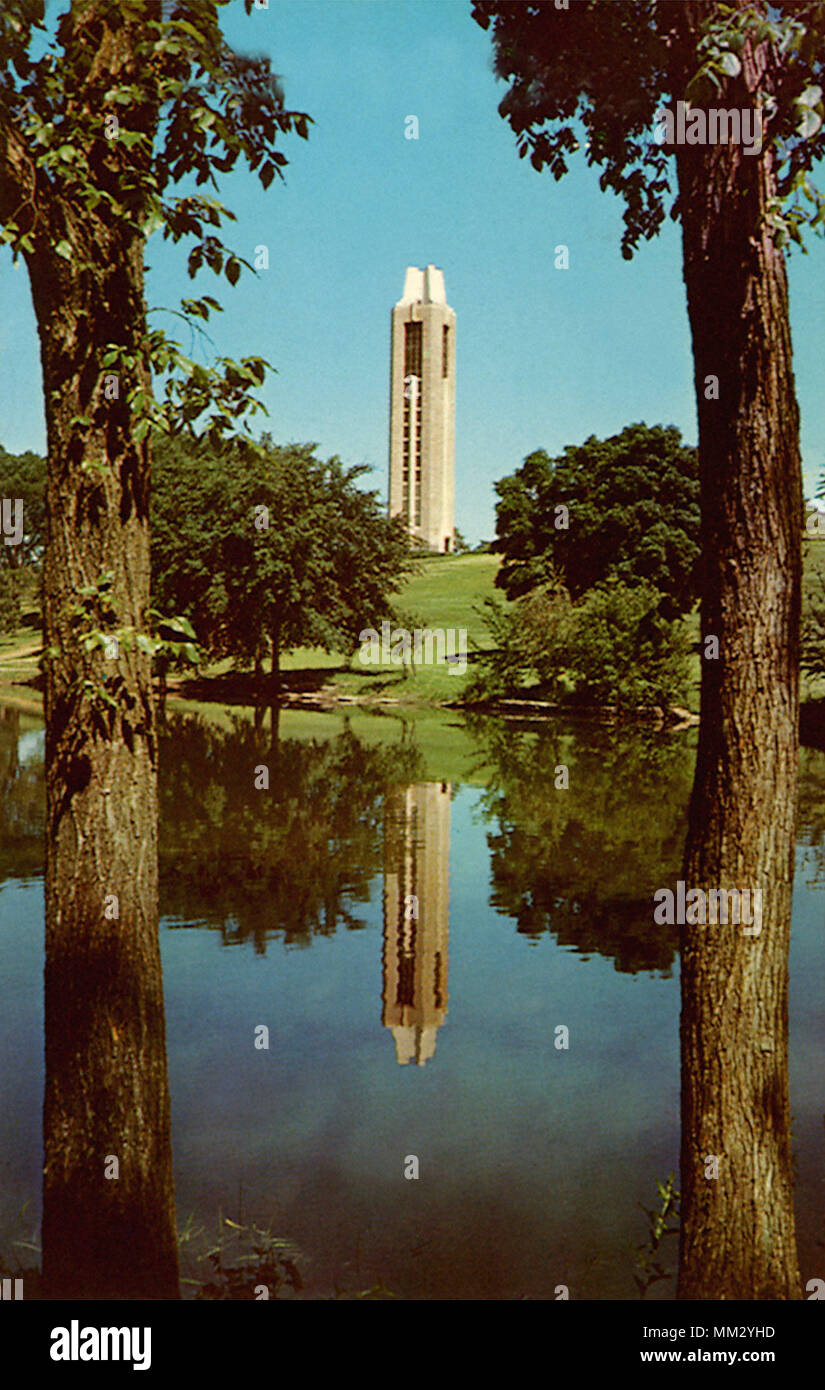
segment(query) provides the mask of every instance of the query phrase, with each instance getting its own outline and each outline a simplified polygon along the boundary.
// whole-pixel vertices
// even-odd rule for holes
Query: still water
[[[307,1298],[383,1285],[405,1298],[553,1299],[561,1285],[576,1299],[638,1298],[634,1249],[646,1240],[644,1207],[658,1206],[656,1182],[679,1170],[679,991],[676,929],[653,924],[653,893],[679,878],[696,735],[491,720],[472,725],[442,713],[410,718],[283,712],[279,721],[241,709],[169,714],[162,740],[160,792],[161,934],[179,1228],[214,1233],[221,1216],[270,1228],[294,1250]],[[0,716],[0,1247],[38,1238],[43,1062],[43,733],[38,718],[7,707]],[[825,1275],[825,1175],[822,982],[825,963],[825,755],[804,751],[790,971],[790,1061],[798,1227],[803,1282]],[[648,1299],[675,1296],[676,1237],[660,1248],[667,1277],[650,1288]]]

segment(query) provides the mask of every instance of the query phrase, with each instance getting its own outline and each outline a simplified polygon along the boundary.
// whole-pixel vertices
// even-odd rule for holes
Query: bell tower
[[[403,295],[392,311],[390,402],[390,471],[389,504],[391,515],[402,515],[412,536],[419,539],[428,550],[446,554],[454,549],[455,312],[447,305],[443,272],[430,264],[424,269],[407,267]]]

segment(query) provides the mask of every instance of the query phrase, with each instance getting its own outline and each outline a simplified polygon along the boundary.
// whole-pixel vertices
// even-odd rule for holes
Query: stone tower
[[[428,550],[443,553],[454,550],[455,312],[447,305],[443,272],[430,264],[424,269],[407,267],[403,296],[392,311],[390,406],[390,474],[389,501],[390,515],[403,515],[411,535],[421,540]]]

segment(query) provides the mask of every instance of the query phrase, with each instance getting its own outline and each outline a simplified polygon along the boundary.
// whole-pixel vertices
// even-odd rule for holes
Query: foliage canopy
[[[672,151],[655,140],[656,114],[682,94],[674,91],[674,58],[681,2],[577,0],[567,9],[515,0],[474,0],[472,17],[493,36],[495,74],[510,83],[498,109],[516,134],[519,156],[529,158],[536,171],[548,167],[557,181],[568,171],[568,157],[584,147],[588,164],[601,166],[600,188],[615,192],[625,203],[622,255],[630,260],[641,240],[656,236],[668,211],[676,219],[681,211],[674,187]],[[697,105],[718,97],[727,79],[738,76],[745,42],[769,43],[772,55],[763,118],[764,139],[774,144],[779,156],[778,198],[770,213],[779,243],[802,242],[801,227],[808,223],[819,235],[825,234],[825,200],[809,176],[822,151],[825,72],[825,5],[816,0],[779,0],[770,4],[718,4],[709,9],[696,47],[698,62],[684,94]]]
[[[151,518],[153,534],[152,569],[155,603],[188,617],[210,654],[260,662],[268,650],[277,669],[280,653],[299,645],[317,645],[329,650],[355,651],[360,631],[391,615],[390,596],[411,564],[408,540],[400,521],[388,519],[375,494],[356,485],[367,466],[345,468],[337,457],[324,462],[314,457],[314,445],[276,446],[266,434],[259,445],[247,440],[215,447],[206,439],[159,440],[156,444]]]
[[[637,424],[604,441],[591,436],[580,446],[567,446],[563,454],[552,460],[542,449],[529,455],[516,473],[497,482],[497,549],[505,558],[496,581],[511,599],[560,577],[574,599],[613,576],[629,585],[643,582],[654,586],[663,595],[661,609],[665,617],[675,617],[691,608],[697,596],[697,565],[699,554],[699,482],[696,450],[683,444],[677,428]]]

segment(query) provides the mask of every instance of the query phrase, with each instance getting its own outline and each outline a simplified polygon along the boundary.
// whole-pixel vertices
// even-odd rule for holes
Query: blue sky
[[[494,484],[536,447],[555,452],[592,434],[606,436],[635,421],[678,425],[688,443],[696,441],[696,420],[679,229],[672,221],[628,263],[620,255],[622,204],[598,188],[598,172],[578,156],[561,184],[518,159],[513,134],[496,109],[506,89],[492,74],[490,38],[470,18],[470,0],[270,0],[269,9],[246,16],[242,0],[223,10],[225,33],[238,50],[267,53],[284,82],[287,104],[313,117],[309,140],[285,139],[286,179],[263,191],[255,178],[241,171],[223,179],[219,196],[238,216],[226,239],[251,261],[257,245],[268,245],[270,268],[232,288],[206,271],[190,282],[185,271],[186,251],[153,238],[148,250],[150,303],[175,306],[182,294],[216,293],[226,309],[210,325],[216,355],[263,355],[277,370],[261,392],[271,418],[257,417],[278,441],[315,441],[321,454],[375,467],[369,483],[386,496],[390,310],[401,294],[406,265],[436,264],[444,269],[448,299],[457,316],[456,525],[472,542],[494,535]],[[11,452],[45,448],[39,353],[25,267],[0,252],[0,441]],[[811,255],[790,257],[791,316],[807,495],[811,495],[825,464],[825,246],[811,238]],[[554,269],[554,247],[569,246],[570,270]],[[405,140],[405,117],[418,116],[419,140]],[[174,320],[161,314],[151,319],[178,337]]]

